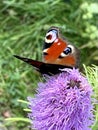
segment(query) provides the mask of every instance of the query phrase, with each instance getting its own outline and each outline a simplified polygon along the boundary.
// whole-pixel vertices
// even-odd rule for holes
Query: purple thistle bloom
[[[63,71],[66,71],[57,75],[49,77],[47,75],[46,82],[44,83],[39,83],[39,86],[37,90],[37,93],[34,98],[29,97],[28,99],[30,103],[29,107],[31,111],[32,112],[28,114],[29,118],[31,119],[32,129],[41,130],[91,130],[90,126],[92,125],[94,121],[93,108],[91,96],[92,96],[92,89],[90,85],[85,77],[81,75],[78,69],[66,69]]]

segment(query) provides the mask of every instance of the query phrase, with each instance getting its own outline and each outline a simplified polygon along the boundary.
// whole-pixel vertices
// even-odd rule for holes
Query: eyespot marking
[[[51,30],[46,34],[45,41],[47,43],[53,43],[57,38],[57,31],[55,30]]]
[[[60,55],[59,58],[63,58],[73,53],[74,51],[74,46],[70,45],[68,45],[65,49]]]

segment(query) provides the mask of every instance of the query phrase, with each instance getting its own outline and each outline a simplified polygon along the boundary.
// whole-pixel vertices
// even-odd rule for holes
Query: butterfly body
[[[44,43],[43,52],[43,59],[42,63],[41,61],[32,60],[32,59],[25,58],[15,55],[14,56],[19,59],[29,64],[30,64],[36,68],[39,72],[43,74],[47,74],[51,75],[52,74],[56,74],[60,72],[61,72],[60,69],[69,68],[78,67],[79,59],[79,50],[73,45],[69,43],[66,39],[62,38],[62,37],[58,28],[54,27],[51,27],[46,34]]]

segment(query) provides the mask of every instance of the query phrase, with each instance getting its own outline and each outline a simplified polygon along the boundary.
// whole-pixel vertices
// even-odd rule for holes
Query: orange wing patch
[[[69,55],[70,56],[67,56],[61,59],[58,59],[56,63],[58,64],[71,66],[75,66],[76,62],[75,58],[73,56]]]
[[[47,49],[47,53],[49,54],[44,56],[44,61],[47,63],[55,63],[57,59],[61,53],[62,52],[65,50],[63,49],[67,47],[67,42],[66,44],[63,40],[59,39],[56,39],[54,43],[52,44],[50,48]]]

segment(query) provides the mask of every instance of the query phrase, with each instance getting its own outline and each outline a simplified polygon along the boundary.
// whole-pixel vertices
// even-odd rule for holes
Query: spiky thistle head
[[[61,73],[57,75],[49,77],[47,75],[46,82],[44,83],[39,83],[37,91],[37,93],[34,98],[29,97],[28,99],[30,103],[29,107],[31,111],[28,115],[31,120],[32,128],[34,128],[37,130],[91,130],[89,126],[91,126],[94,120],[93,111],[92,99],[91,98],[92,93],[92,89],[90,85],[85,77],[81,75],[78,69],[65,69],[64,72]]]

